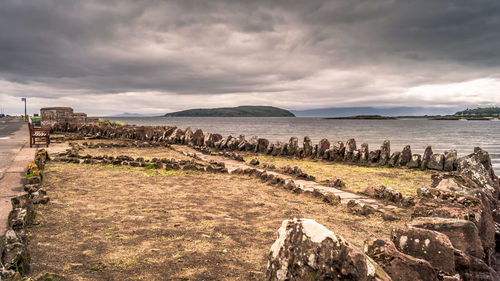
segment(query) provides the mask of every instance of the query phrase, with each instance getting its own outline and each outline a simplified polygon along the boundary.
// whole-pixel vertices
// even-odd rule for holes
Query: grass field
[[[314,219],[361,248],[365,239],[376,237],[389,237],[391,226],[404,224],[408,217],[396,222],[384,222],[379,216],[363,217],[349,214],[345,206],[331,206],[316,198],[303,194],[298,195],[286,190],[265,184],[253,178],[237,175],[194,172],[146,170],[141,168],[75,164],[49,162],[44,173],[44,187],[51,199],[50,204],[37,207],[36,225],[29,230],[33,277],[45,271],[61,274],[74,280],[262,280],[265,272],[269,250],[277,235],[277,231],[283,220],[296,217]],[[117,153],[125,154],[126,149],[118,149]],[[140,156],[154,156],[143,151]]]
[[[385,185],[386,187],[390,187],[406,196],[415,196],[417,188],[431,185],[431,175],[436,172],[408,169],[401,169],[381,167],[362,167],[353,165],[310,159],[295,159],[283,157],[276,157],[264,155],[257,155],[250,153],[244,153],[243,155],[246,162],[249,163],[251,159],[255,158],[259,160],[261,164],[266,163],[273,164],[278,168],[286,166],[296,166],[300,167],[302,171],[315,177],[318,182],[322,183],[337,178],[341,178],[347,184],[343,190],[354,192],[362,192],[369,186]]]

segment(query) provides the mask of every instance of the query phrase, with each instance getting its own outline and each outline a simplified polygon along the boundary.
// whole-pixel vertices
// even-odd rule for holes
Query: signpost
[[[24,98],[20,99],[24,102],[24,106],[25,108],[24,113],[24,117],[25,123],[28,119],[27,118],[27,113],[26,102],[26,98]]]

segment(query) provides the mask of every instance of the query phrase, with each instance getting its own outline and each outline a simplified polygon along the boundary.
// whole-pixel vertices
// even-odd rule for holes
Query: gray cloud
[[[457,83],[480,86],[469,103],[486,104],[500,102],[493,89],[500,84],[500,19],[500,3],[496,0],[467,1],[463,0],[421,1],[400,0],[272,1],[164,1],[154,0],[132,1],[106,1],[4,0],[0,6],[0,81],[4,86],[3,98],[13,104],[15,97],[28,94],[35,99],[35,105],[44,105],[49,102],[70,103],[81,98],[84,109],[96,110],[85,97],[114,97],[117,107],[108,111],[126,111],[165,110],[165,103],[173,110],[188,106],[199,107],[217,105],[213,100],[225,105],[268,103],[294,109],[316,107],[366,105],[465,105],[467,93],[456,87]],[[153,93],[159,102],[154,106],[139,101]],[[436,92],[432,101],[425,97],[428,88]],[[454,91],[457,100],[449,100],[450,91]],[[173,96],[180,105],[171,106]]]

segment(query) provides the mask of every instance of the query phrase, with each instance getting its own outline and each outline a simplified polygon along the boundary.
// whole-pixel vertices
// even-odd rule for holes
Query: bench
[[[36,127],[34,125],[30,120],[28,124],[29,128],[30,140],[30,148],[35,144],[37,143],[37,139],[39,143],[40,142],[45,143],[47,147],[49,146],[50,142],[50,128]]]

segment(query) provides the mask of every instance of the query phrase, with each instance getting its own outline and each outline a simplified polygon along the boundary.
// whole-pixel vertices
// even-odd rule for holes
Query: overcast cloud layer
[[[407,0],[241,1],[188,0],[170,1],[108,1],[3,0],[0,6],[0,110],[17,113],[21,107],[20,97],[27,97],[32,113],[45,106],[65,105],[92,114],[112,114],[126,112],[159,114],[189,108],[246,105],[272,105],[290,109],[302,109],[349,106],[435,106],[446,107],[500,104],[500,0],[459,1],[445,0]]]

